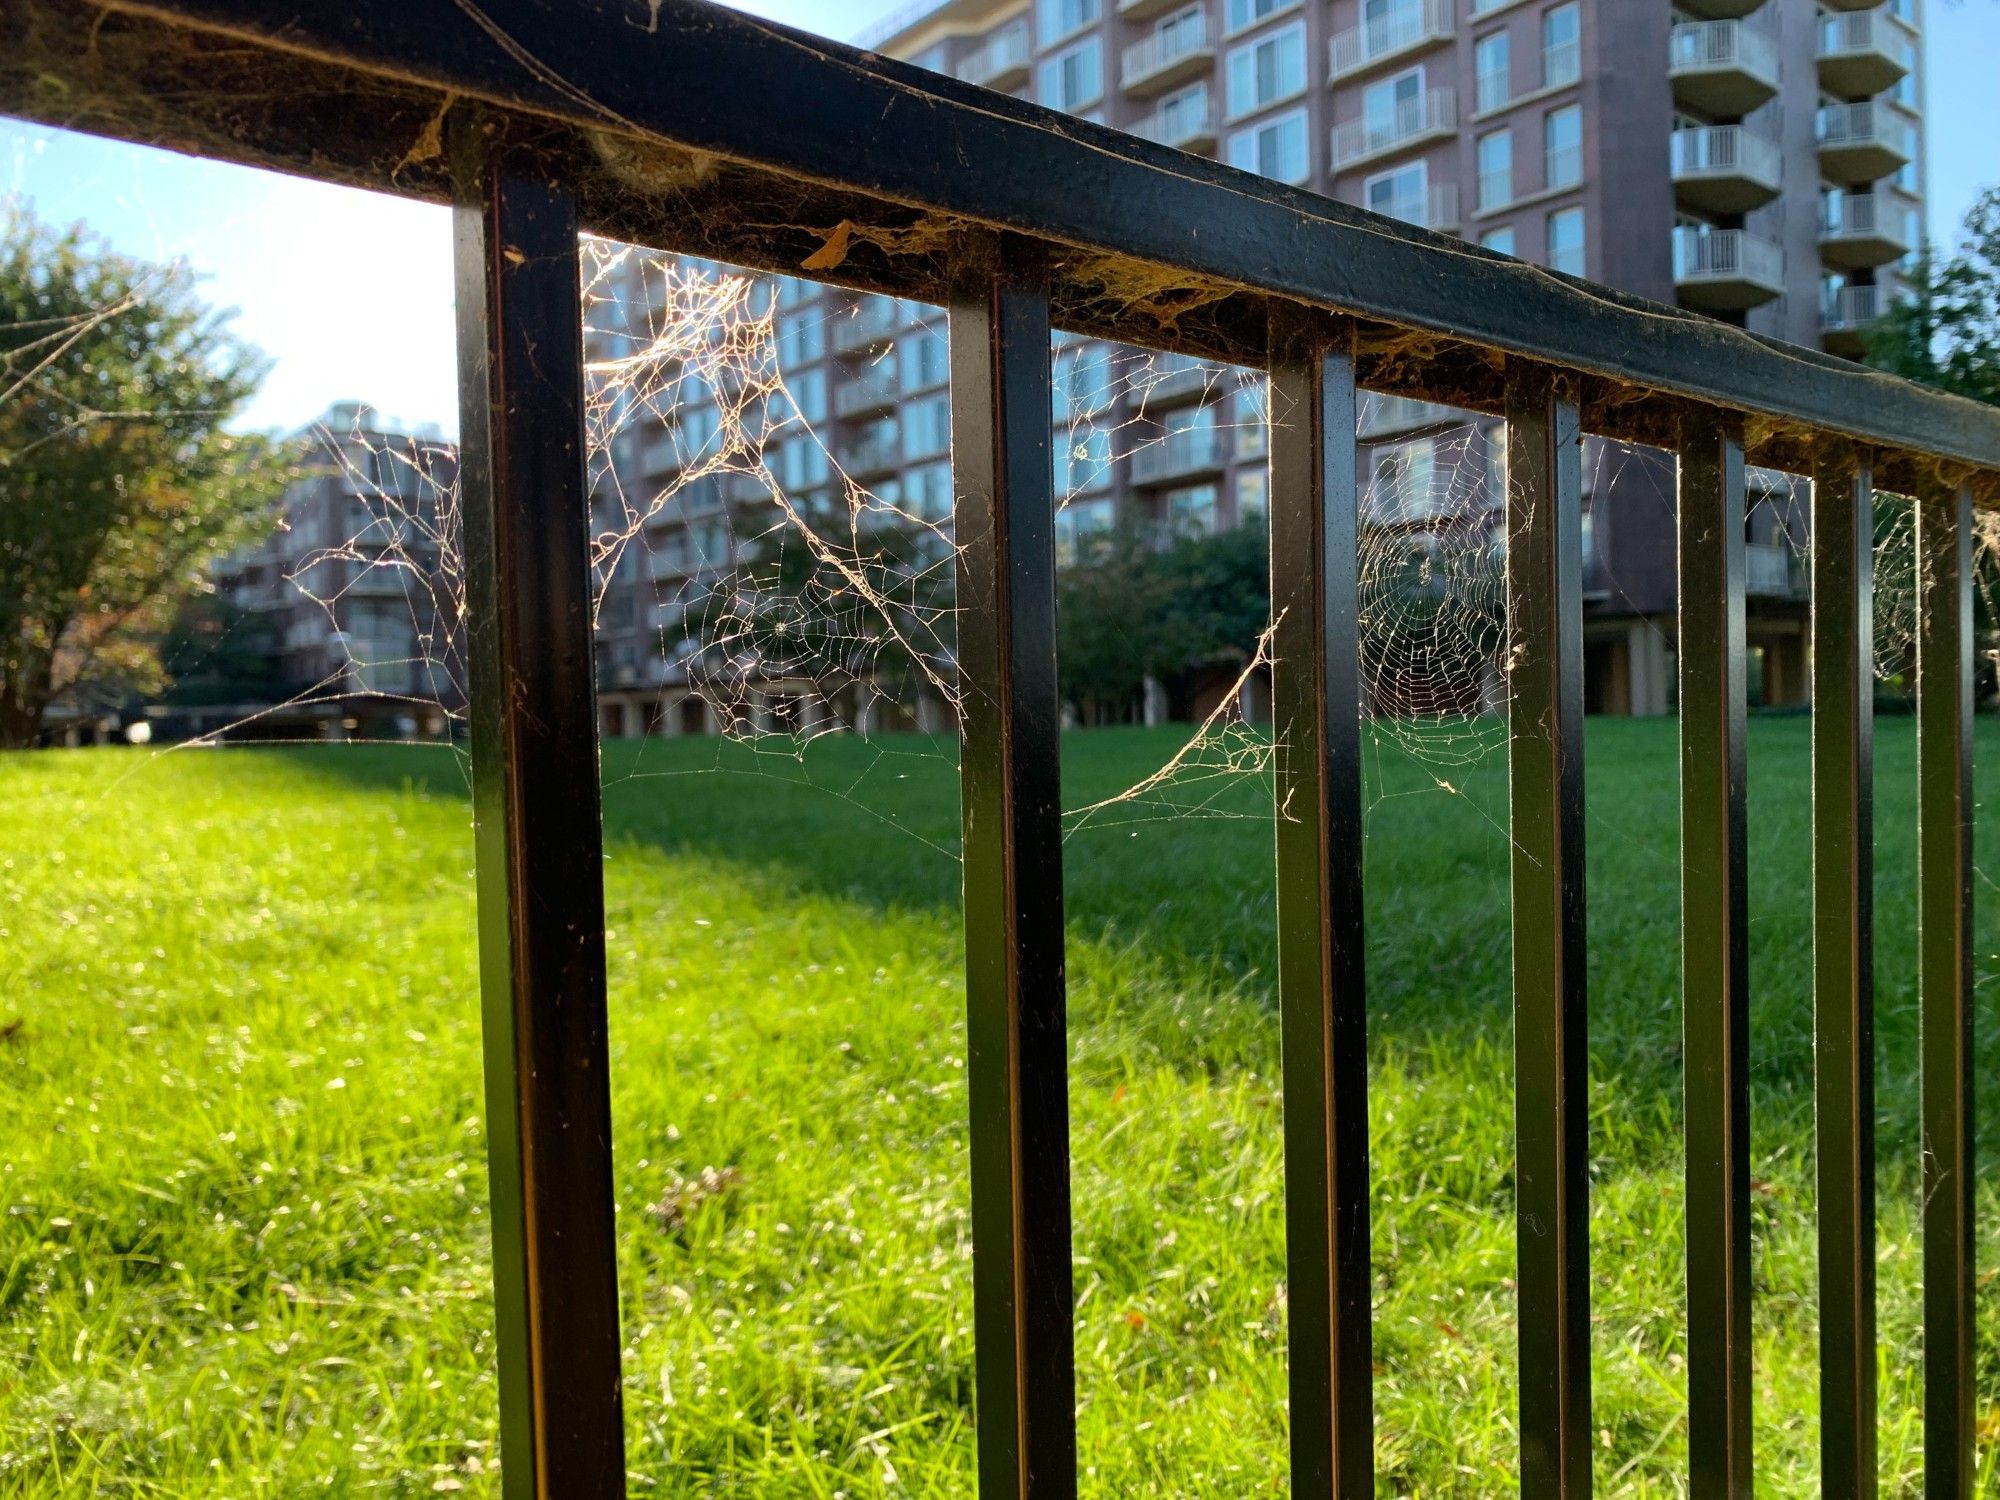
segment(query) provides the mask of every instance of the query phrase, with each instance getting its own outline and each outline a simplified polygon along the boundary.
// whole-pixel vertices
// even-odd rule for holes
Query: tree
[[[259,385],[265,361],[227,329],[227,317],[196,300],[186,268],[150,266],[115,253],[80,226],[60,232],[39,223],[23,205],[0,205],[0,748],[33,745],[52,706],[106,706],[165,686],[158,642],[208,562],[245,540],[267,517],[289,471],[269,440],[224,431]]]
[[[1198,668],[1224,662],[1238,665],[1250,657],[1270,620],[1267,540],[1262,526],[1245,526],[1215,533],[1183,533],[1161,543],[1157,527],[1134,522],[1081,539],[1077,559],[1058,574],[1058,673],[1062,697],[1082,707],[1123,706],[1139,695],[1148,676],[1167,683],[1181,681]]]
[[[1964,218],[1960,249],[1942,259],[1927,248],[1919,255],[1910,276],[1911,294],[1900,298],[1869,332],[1869,362],[1877,367],[1984,403],[2000,405],[2000,187],[1985,190]]]

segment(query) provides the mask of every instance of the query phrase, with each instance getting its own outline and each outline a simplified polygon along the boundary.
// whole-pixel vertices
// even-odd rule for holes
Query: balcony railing
[[[1669,71],[1676,97],[1695,108],[1730,114],[1745,114],[1775,94],[1779,77],[1778,50],[1774,36],[1761,26],[1736,19],[1680,22],[1670,30]]]
[[[1580,76],[1580,43],[1571,41],[1544,48],[1542,55],[1543,88],[1556,88],[1576,81]]]
[[[882,365],[868,368],[863,374],[838,382],[834,389],[833,407],[837,416],[847,418],[885,409],[894,405],[902,392],[892,361],[885,361]]]
[[[1883,8],[1820,16],[1816,58],[1820,80],[1828,88],[1845,94],[1874,94],[1890,87],[1913,66],[1913,49],[1909,35]]]
[[[1129,127],[1132,133],[1166,146],[1182,149],[1193,149],[1214,144],[1219,136],[1215,108],[1204,93],[1197,104],[1178,103],[1168,108],[1158,108]]]
[[[1399,192],[1386,201],[1372,202],[1368,206],[1375,211],[1404,222],[1435,231],[1455,230],[1460,224],[1459,189],[1456,182],[1431,184],[1423,191]]]
[[[1744,550],[1746,594],[1760,597],[1795,598],[1801,591],[1796,574],[1792,549],[1784,544],[1762,543],[1745,543]]]
[[[1364,118],[1336,125],[1332,133],[1332,154],[1336,169],[1349,167],[1378,156],[1455,131],[1458,119],[1456,90],[1451,87],[1431,88],[1419,97],[1398,102],[1387,114]]]
[[[1404,0],[1390,8],[1387,13],[1335,34],[1329,43],[1330,77],[1336,80],[1430,44],[1449,40],[1455,33],[1456,21],[1453,0]]]
[[[1742,125],[1684,127],[1673,131],[1670,140],[1671,175],[1678,191],[1692,202],[1725,211],[1745,211],[1775,197],[1781,183],[1781,149],[1776,139]]]
[[[1133,483],[1140,485],[1159,485],[1220,470],[1225,464],[1226,450],[1222,434],[1214,428],[1170,433],[1157,441],[1142,445],[1132,454],[1131,473]]]
[[[1838,264],[1870,266],[1884,264],[1899,258],[1912,248],[1903,210],[1894,200],[1873,192],[1825,193],[1821,201],[1819,238],[1823,257]]]
[[[860,301],[853,316],[835,319],[832,324],[831,342],[836,352],[845,354],[859,352],[878,347],[892,340],[902,322],[901,310],[894,301],[876,298],[868,298]]]
[[[1010,24],[959,63],[955,71],[963,81],[983,86],[1001,88],[1027,80],[1032,60],[1032,43],[1026,19]]]
[[[1183,76],[1200,70],[1212,60],[1214,51],[1205,15],[1195,19],[1178,22],[1126,47],[1121,58],[1121,85],[1128,90],[1151,86],[1164,87]]]
[[[1676,229],[1673,239],[1674,272],[1677,282],[1713,278],[1743,278],[1781,288],[1783,281],[1783,250],[1777,243],[1742,229],[1697,229],[1684,226]]]
[[[1872,284],[1842,286],[1832,290],[1826,300],[1823,315],[1823,328],[1830,333],[1856,333],[1873,323],[1887,310],[1888,303],[1881,286]]]

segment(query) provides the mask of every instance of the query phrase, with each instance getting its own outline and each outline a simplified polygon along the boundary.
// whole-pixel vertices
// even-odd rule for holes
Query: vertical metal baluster
[[[1926,485],[1916,501],[1918,620],[1917,660],[1919,897],[1924,1235],[1925,1483],[1926,1500],[1959,1500],[1971,1494],[1974,1477],[1973,1219],[1971,877],[1971,754],[1973,629],[1969,489]]]
[[[1284,1075],[1292,1494],[1305,1500],[1373,1494],[1371,1293],[1357,560],[1356,401],[1351,354],[1333,347],[1325,325],[1288,310],[1273,315],[1271,375],[1271,565],[1274,620],[1273,712],[1276,755],[1277,904]]]
[[[1509,650],[1509,743],[1516,1087],[1522,1490],[1529,1499],[1586,1497],[1591,1490],[1587,1128],[1588,1057],[1584,858],[1583,695],[1581,620],[1581,458],[1578,410],[1572,385],[1532,366],[1509,371],[1506,394],[1507,456],[1506,578]]]
[[[1744,466],[1738,420],[1701,409],[1684,417],[1680,452],[1678,514],[1684,1069],[1691,1493],[1697,1498],[1750,1495],[1751,1431],[1748,950],[1745,839],[1745,735]]]
[[[588,1500],[625,1494],[605,982],[602,846],[589,577],[577,216],[572,196],[486,134],[476,114],[453,118],[456,264],[474,815],[504,1492],[512,1500]]]
[[[981,235],[963,244],[954,267],[949,313],[957,574],[976,1351],[980,1493],[1054,1500],[1076,1493],[1076,1464],[1067,1098],[1067,1058],[1055,619],[1050,329],[1047,272],[1035,246]]]
[[[1877,1358],[1875,1304],[1875,1212],[1872,918],[1873,650],[1872,487],[1869,469],[1849,451],[1831,450],[1814,468],[1811,524],[1813,708],[1814,983],[1820,1334],[1822,1493],[1830,1500],[1872,1500],[1877,1491]]]

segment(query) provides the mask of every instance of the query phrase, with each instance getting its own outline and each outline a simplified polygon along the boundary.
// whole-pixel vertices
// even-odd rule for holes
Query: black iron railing
[[[1354,437],[1356,387],[1504,414],[1511,494],[1507,514],[1523,1485],[1530,1496],[1582,1496],[1590,1489],[1580,434],[1587,429],[1679,452],[1691,1487],[1700,1496],[1751,1490],[1748,1077],[1744,856],[1745,462],[1811,474],[1823,1486],[1830,1496],[1873,1494],[1876,1431],[1870,946],[1871,485],[1917,496],[1926,1494],[1963,1496],[1973,1485],[1970,798],[1970,512],[2000,494],[2000,414],[1599,288],[935,75],[686,0],[10,0],[0,9],[0,110],[82,129],[457,205],[474,775],[507,1493],[586,1498],[623,1493],[596,751],[588,609],[577,234],[587,230],[876,291],[943,302],[951,309],[980,1478],[987,1495],[1059,1497],[1076,1491],[1052,539],[1050,327],[1262,366],[1271,374],[1273,599],[1294,1491],[1356,1496],[1373,1489]]]

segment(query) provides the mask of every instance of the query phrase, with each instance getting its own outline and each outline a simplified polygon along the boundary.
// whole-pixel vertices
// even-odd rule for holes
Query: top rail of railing
[[[0,110],[40,121],[437,201],[450,197],[440,124],[451,107],[482,106],[492,129],[540,150],[577,194],[587,227],[619,238],[918,297],[940,298],[954,232],[977,225],[1015,231],[1050,244],[1055,321],[1067,329],[1260,364],[1273,298],[1359,319],[1360,378],[1374,389],[1499,411],[1505,357],[1523,357],[1584,375],[1583,419],[1595,431],[1664,442],[1688,399],[1743,411],[1754,462],[1803,469],[1814,438],[1834,434],[1869,444],[1880,483],[1905,487],[1943,466],[1963,468],[1987,501],[2000,500],[2000,413],[1679,309],[1594,286],[1029,103],[695,0],[347,0],[337,7],[257,0],[11,0],[0,12]]]

